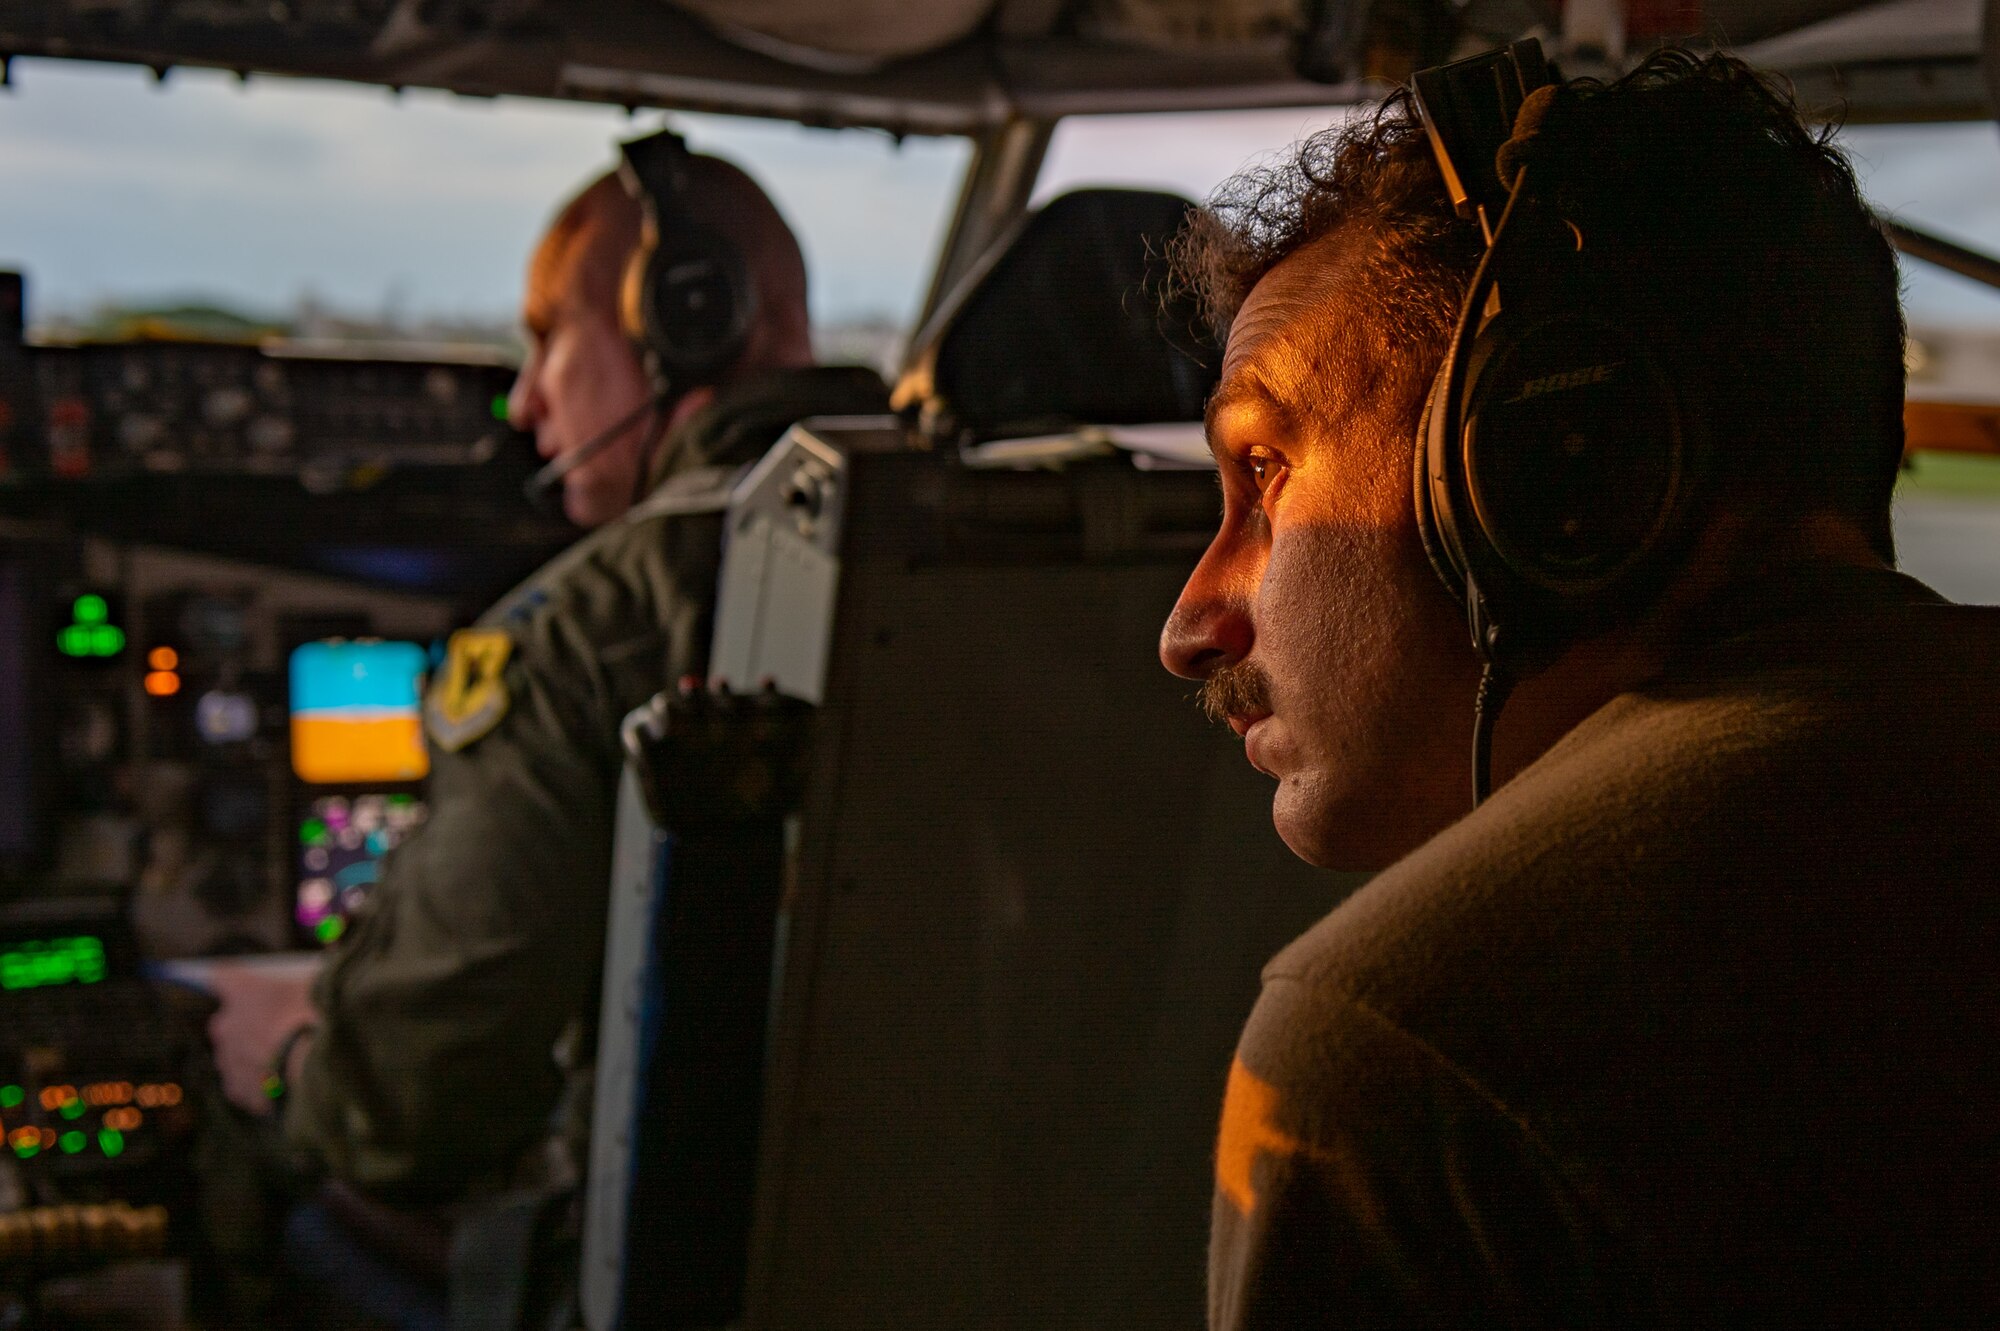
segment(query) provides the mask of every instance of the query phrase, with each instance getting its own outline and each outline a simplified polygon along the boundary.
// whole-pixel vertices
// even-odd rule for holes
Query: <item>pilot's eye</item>
[[[1248,454],[1246,461],[1247,469],[1260,495],[1265,494],[1269,488],[1283,473],[1285,465],[1282,459],[1267,451],[1259,449]]]

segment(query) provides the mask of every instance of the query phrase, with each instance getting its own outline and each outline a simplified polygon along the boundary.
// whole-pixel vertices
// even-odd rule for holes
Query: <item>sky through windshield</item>
[[[0,163],[11,186],[0,263],[28,271],[36,310],[77,312],[104,301],[205,297],[260,313],[282,312],[306,296],[348,310],[401,317],[511,318],[526,252],[557,201],[612,160],[613,144],[663,121],[658,112],[629,117],[616,108],[383,89],[177,69],[162,87],[140,68],[19,59],[12,91],[0,95]],[[771,190],[801,235],[812,268],[817,322],[907,321],[920,296],[969,149],[963,141],[822,130],[738,118],[674,114],[693,144],[739,160]],[[1037,198],[1086,183],[1147,184],[1201,197],[1233,171],[1342,115],[1337,108],[1076,119],[1059,127]],[[1990,252],[2000,252],[2000,139],[1991,123],[1857,128],[1845,132],[1871,198],[1900,217]],[[2000,295],[1963,279],[1909,263],[1905,278],[1912,324],[2000,328]]]

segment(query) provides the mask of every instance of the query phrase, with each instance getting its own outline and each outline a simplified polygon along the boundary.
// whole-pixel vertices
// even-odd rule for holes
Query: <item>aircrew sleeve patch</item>
[[[1277,1127],[1280,1094],[1276,1087],[1256,1076],[1238,1059],[1231,1060],[1216,1158],[1216,1185],[1241,1216],[1248,1217],[1255,1211],[1258,1200],[1254,1179],[1255,1164],[1261,1156],[1284,1157],[1315,1154],[1304,1142]]]
[[[445,661],[427,693],[424,710],[426,732],[433,745],[445,752],[459,752],[492,731],[507,712],[511,702],[503,672],[514,645],[508,633],[492,629],[468,629],[455,632],[448,641]]]

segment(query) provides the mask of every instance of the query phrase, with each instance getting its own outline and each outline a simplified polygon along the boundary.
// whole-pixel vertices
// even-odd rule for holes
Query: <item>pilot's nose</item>
[[[1185,586],[1162,631],[1159,650],[1162,663],[1174,675],[1202,681],[1220,669],[1238,663],[1248,655],[1254,642],[1248,586],[1233,586],[1220,564],[1217,548],[1212,547]]]
[[[509,424],[516,430],[533,431],[543,418],[545,406],[539,384],[540,356],[532,351],[523,364],[509,392],[506,405]]]

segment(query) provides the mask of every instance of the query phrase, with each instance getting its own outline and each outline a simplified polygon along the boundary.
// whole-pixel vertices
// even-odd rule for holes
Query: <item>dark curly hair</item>
[[[1718,460],[1719,483],[1732,500],[1786,516],[1832,511],[1859,523],[1884,558],[1894,558],[1887,507],[1903,448],[1904,335],[1894,254],[1865,203],[1832,128],[1810,129],[1789,91],[1732,57],[1668,49],[1616,82],[1571,81],[1534,145],[1543,196],[1588,235],[1602,289],[1619,302],[1613,316],[1645,335],[1703,406]],[[1198,296],[1220,336],[1260,278],[1297,251],[1335,232],[1362,239],[1347,254],[1369,299],[1362,313],[1391,364],[1380,368],[1413,432],[1423,395],[1447,348],[1462,293],[1483,249],[1478,227],[1452,213],[1411,95],[1405,88],[1372,111],[1306,139],[1284,160],[1247,171],[1222,186],[1170,249],[1176,285]]]

